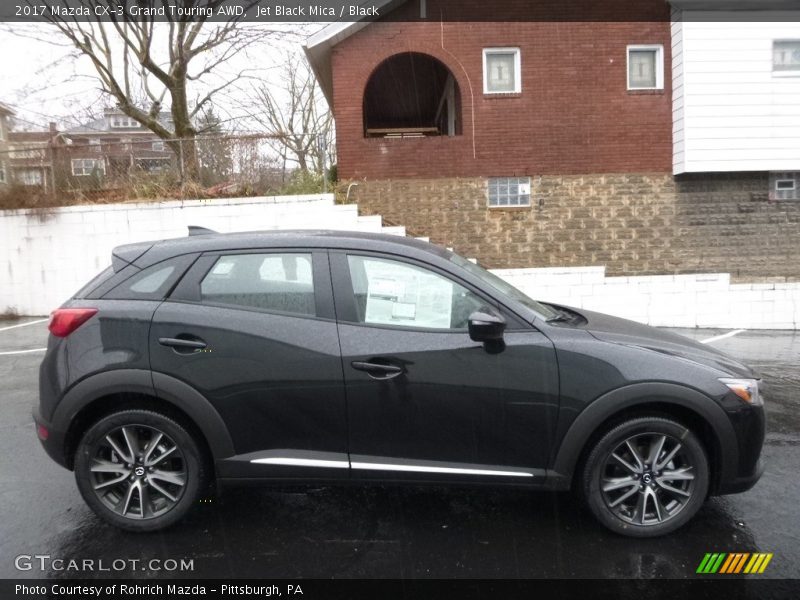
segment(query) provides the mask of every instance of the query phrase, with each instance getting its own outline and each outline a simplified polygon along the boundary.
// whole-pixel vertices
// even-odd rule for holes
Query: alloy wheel
[[[177,444],[164,432],[151,426],[132,424],[115,428],[102,437],[96,445],[89,465],[91,485],[96,495],[104,505],[119,516],[131,519],[150,519],[164,514],[173,508],[181,499],[187,482],[187,467],[185,458]]]
[[[600,488],[604,502],[610,511],[622,521],[639,526],[660,525],[675,518],[691,499],[695,490],[696,467],[689,449],[676,438],[662,433],[644,433],[631,436],[615,447],[607,457],[600,474]]]

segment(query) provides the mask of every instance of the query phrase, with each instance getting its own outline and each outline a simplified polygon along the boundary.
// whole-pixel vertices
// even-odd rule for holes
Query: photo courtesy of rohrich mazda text
[[[0,370],[4,406],[0,466],[7,516],[0,528],[0,598],[300,597],[307,598],[500,598],[590,597],[795,598],[800,594],[800,479],[800,259],[800,3],[790,0],[500,0],[487,4],[441,0],[354,1],[175,0],[131,3],[115,0],[25,0],[0,7],[0,237]]]

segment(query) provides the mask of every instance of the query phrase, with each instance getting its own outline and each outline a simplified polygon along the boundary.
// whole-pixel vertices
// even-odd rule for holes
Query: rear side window
[[[272,253],[268,254],[242,254],[221,256],[201,282],[201,301],[205,303],[229,305],[308,316],[316,316],[312,261],[312,255],[305,253]]]
[[[102,297],[108,299],[159,300],[164,298],[194,259],[196,255],[182,255],[150,266],[130,277]]]

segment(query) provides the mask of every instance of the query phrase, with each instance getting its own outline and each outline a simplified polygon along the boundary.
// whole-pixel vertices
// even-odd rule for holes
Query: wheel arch
[[[697,390],[676,384],[654,382],[629,385],[606,393],[588,405],[574,420],[565,434],[553,459],[548,475],[550,486],[556,489],[570,489],[590,449],[604,433],[617,424],[630,418],[646,415],[666,417],[675,419],[694,431],[700,439],[709,455],[712,494],[721,481],[735,477],[735,470],[738,463],[738,448],[734,430],[722,407],[709,397]]]
[[[210,402],[192,387],[174,378],[158,373],[141,370],[116,370],[97,374],[81,381],[68,391],[59,403],[53,415],[52,424],[55,429],[65,432],[63,452],[65,465],[72,470],[75,449],[81,434],[94,422],[106,415],[119,409],[143,408],[161,412],[190,428],[199,438],[213,461],[235,455],[233,443],[225,423]]]

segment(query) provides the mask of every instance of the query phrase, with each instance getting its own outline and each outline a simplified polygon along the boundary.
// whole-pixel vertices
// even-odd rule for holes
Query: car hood
[[[731,377],[752,378],[758,377],[753,370],[736,359],[714,348],[680,335],[629,320],[581,309],[576,311],[588,320],[582,327],[596,338],[602,341],[637,347],[681,358],[714,368]]]

